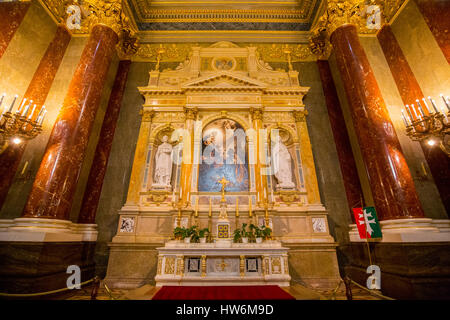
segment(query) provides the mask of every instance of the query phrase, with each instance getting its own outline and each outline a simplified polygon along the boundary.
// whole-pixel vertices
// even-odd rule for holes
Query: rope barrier
[[[19,294],[1,293],[0,291],[0,296],[9,297],[29,297],[47,295],[62,292],[69,290],[73,290],[67,287],[65,288],[59,289],[50,291],[37,293],[23,294]],[[80,286],[82,286],[89,283],[94,281],[95,277],[91,279],[86,281],[80,284]]]
[[[349,278],[351,282],[361,289],[362,289],[368,292],[373,295],[375,295],[381,298],[388,300],[395,300],[395,299],[385,296],[374,291],[368,289]]]

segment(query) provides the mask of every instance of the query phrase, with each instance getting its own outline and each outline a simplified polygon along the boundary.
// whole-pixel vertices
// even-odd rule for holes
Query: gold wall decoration
[[[311,61],[315,61],[316,57],[311,52],[308,43],[287,44],[273,43],[239,43],[239,47],[243,48],[248,47],[255,47],[259,58],[266,62],[287,63],[286,49],[290,49],[291,62]],[[162,45],[167,51],[161,55],[161,62],[175,62],[184,63],[190,57],[193,47],[199,47],[203,48],[210,47],[212,43],[166,43]],[[157,62],[157,52],[161,45],[157,43],[146,43],[140,45],[135,56],[133,58],[134,61],[147,62]],[[213,70],[211,57],[202,57],[201,61],[202,71]],[[242,60],[236,59],[237,66],[237,70],[245,70],[246,66]]]
[[[166,257],[165,260],[165,264],[164,273],[167,274],[174,274],[175,270],[175,257]]]

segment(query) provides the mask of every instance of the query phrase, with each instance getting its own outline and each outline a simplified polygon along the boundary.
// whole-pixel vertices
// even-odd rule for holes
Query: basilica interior
[[[109,290],[135,290],[146,286],[158,289],[173,286],[230,286],[277,285],[300,300],[304,292],[327,292],[358,285],[379,299],[450,299],[450,88],[450,0],[247,0],[243,1],[195,0],[15,0],[0,2],[0,252],[0,296],[53,292],[67,286],[71,270],[79,271],[82,284],[97,282]]]

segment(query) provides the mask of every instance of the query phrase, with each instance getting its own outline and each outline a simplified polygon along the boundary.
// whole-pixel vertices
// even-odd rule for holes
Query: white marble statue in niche
[[[292,164],[291,160],[291,156],[287,148],[281,140],[277,139],[272,149],[272,156],[274,168],[274,174],[278,182],[276,186],[277,189],[294,189],[295,185],[292,179],[292,170],[291,168]]]
[[[172,145],[166,141],[168,141],[168,136],[163,136],[162,140],[162,144],[158,148],[155,157],[155,162],[154,180],[151,188],[158,189],[163,189],[170,190],[171,188],[172,164]]]

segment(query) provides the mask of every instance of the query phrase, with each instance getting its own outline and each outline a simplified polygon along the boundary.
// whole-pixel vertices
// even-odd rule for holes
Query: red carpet
[[[153,300],[295,300],[295,298],[276,285],[268,285],[266,286],[164,286],[153,296]]]

